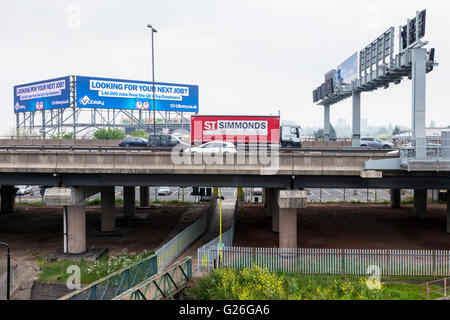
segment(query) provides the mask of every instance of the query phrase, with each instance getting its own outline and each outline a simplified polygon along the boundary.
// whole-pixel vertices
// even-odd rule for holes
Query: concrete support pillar
[[[266,207],[267,209],[267,188],[263,188],[263,192],[262,201],[265,209]]]
[[[279,210],[279,248],[297,248],[297,209],[306,207],[307,196],[306,191],[300,190],[278,190],[276,197]]]
[[[412,66],[412,130],[415,140],[415,159],[425,159],[426,157],[425,133],[426,95],[426,48],[416,48],[411,50]]]
[[[297,208],[279,208],[279,248],[297,248]]]
[[[330,105],[324,105],[324,141],[329,141],[330,139]]]
[[[149,201],[150,197],[149,192],[149,187],[147,186],[140,186],[140,206],[143,207],[148,207],[149,205]]]
[[[68,249],[68,253],[75,254],[84,253],[86,250],[86,218],[85,205],[72,205],[67,207],[67,217]]]
[[[272,215],[272,231],[275,233],[279,233],[279,209],[278,205],[275,200],[272,206],[272,211],[271,209]]]
[[[399,189],[390,189],[390,207],[393,208],[400,208],[401,206],[401,190]]]
[[[267,211],[268,215],[272,217],[272,231],[276,233],[280,232],[279,231],[279,209],[277,204],[276,193],[276,189],[271,188],[267,188],[267,199],[266,197],[267,205]]]
[[[427,197],[427,190],[421,189],[415,189],[414,192],[414,208],[416,217],[423,219],[426,218]]]
[[[360,131],[361,119],[360,102],[361,92],[359,91],[353,91],[352,94],[352,147],[360,147],[360,138],[361,134]]]
[[[124,185],[123,189],[124,203],[124,216],[127,217],[131,217],[135,216],[136,209],[135,200],[135,187],[125,187]]]
[[[447,190],[447,233],[450,234],[450,190]]]
[[[15,186],[7,185],[3,185],[0,190],[1,198],[1,214],[6,214],[13,213],[15,210],[15,198],[16,190]]]
[[[116,224],[115,221],[115,187],[103,187],[101,193],[101,232],[110,232],[115,231]]]
[[[439,201],[439,194],[440,190],[438,189],[431,189],[427,190],[427,199],[430,200]]]

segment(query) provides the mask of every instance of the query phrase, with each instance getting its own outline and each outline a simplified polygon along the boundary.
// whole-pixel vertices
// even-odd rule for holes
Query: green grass
[[[128,254],[125,249],[120,256],[110,257],[105,255],[95,262],[82,260],[78,261],[72,261],[68,260],[53,262],[45,262],[41,259],[36,259],[40,267],[39,281],[46,283],[65,283],[71,274],[67,273],[67,268],[70,266],[75,265],[80,268],[81,276],[81,283],[86,284],[93,282],[108,275],[109,274],[141,260],[155,253],[152,251],[145,251],[140,254]]]
[[[23,206],[40,207],[47,205],[43,202],[31,202],[23,201],[21,202],[17,202],[16,205]]]
[[[41,259],[37,259],[38,264],[39,262],[40,268],[39,281],[46,283],[62,283],[66,282],[68,278],[71,274],[67,273],[67,268],[72,265],[76,265],[80,267],[81,275],[81,283],[89,283],[94,281],[98,279],[98,278],[87,273],[88,267],[94,263],[83,260],[76,262],[67,260],[55,262],[45,262]],[[104,256],[99,259],[102,261],[107,261],[108,257]]]
[[[240,270],[224,268],[215,271],[200,279],[196,282],[194,287],[185,290],[185,295],[198,300],[219,300],[224,299],[237,300],[241,299],[284,300],[298,299],[307,300],[425,300],[425,286],[411,283],[392,283],[382,279],[382,290],[371,290],[367,287],[365,278],[359,276],[341,275],[312,275],[289,273],[272,273],[264,269],[256,268]],[[438,294],[430,293],[430,299],[438,298]],[[440,287],[432,285],[429,289],[436,290]],[[397,277],[409,281],[411,277]],[[394,279],[389,277],[389,281]]]

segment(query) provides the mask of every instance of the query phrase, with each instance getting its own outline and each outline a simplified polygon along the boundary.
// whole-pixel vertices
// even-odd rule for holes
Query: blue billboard
[[[119,109],[142,110],[153,110],[153,87],[152,82],[88,77],[76,76],[77,107],[82,108],[98,108]],[[192,85],[176,84],[155,82],[155,110],[162,111],[198,112],[198,85]]]
[[[65,108],[70,106],[70,77],[66,77],[58,78],[37,82],[14,86],[14,112],[21,112],[38,111],[54,109]]]

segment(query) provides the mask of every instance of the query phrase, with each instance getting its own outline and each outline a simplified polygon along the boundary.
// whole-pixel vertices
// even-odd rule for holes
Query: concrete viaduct
[[[102,231],[115,231],[114,204],[114,186],[124,186],[124,215],[132,217],[135,213],[135,187],[140,185],[141,206],[149,206],[149,186],[181,186],[262,187],[266,189],[266,201],[269,212],[272,216],[272,230],[280,233],[280,247],[295,247],[296,241],[296,209],[305,206],[306,198],[302,188],[391,188],[391,206],[400,207],[400,188],[414,189],[416,215],[422,218],[426,217],[426,189],[450,189],[450,180],[447,172],[407,172],[399,170],[389,170],[376,172],[364,170],[366,161],[389,159],[395,157],[377,152],[352,153],[312,152],[269,153],[262,157],[256,153],[203,155],[186,153],[139,151],[114,151],[46,150],[37,150],[16,150],[0,151],[1,214],[6,214],[14,209],[14,186],[20,184],[56,187],[47,189],[45,199],[46,204],[63,206],[68,236],[67,253],[83,253],[86,249],[85,200],[88,196],[101,192],[101,202],[102,210],[101,225]],[[450,234],[450,210],[448,206],[447,230]]]

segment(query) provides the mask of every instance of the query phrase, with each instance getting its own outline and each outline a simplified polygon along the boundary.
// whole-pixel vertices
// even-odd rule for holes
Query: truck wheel
[[[287,148],[293,148],[294,146],[295,145],[291,142],[287,142],[286,145]]]

